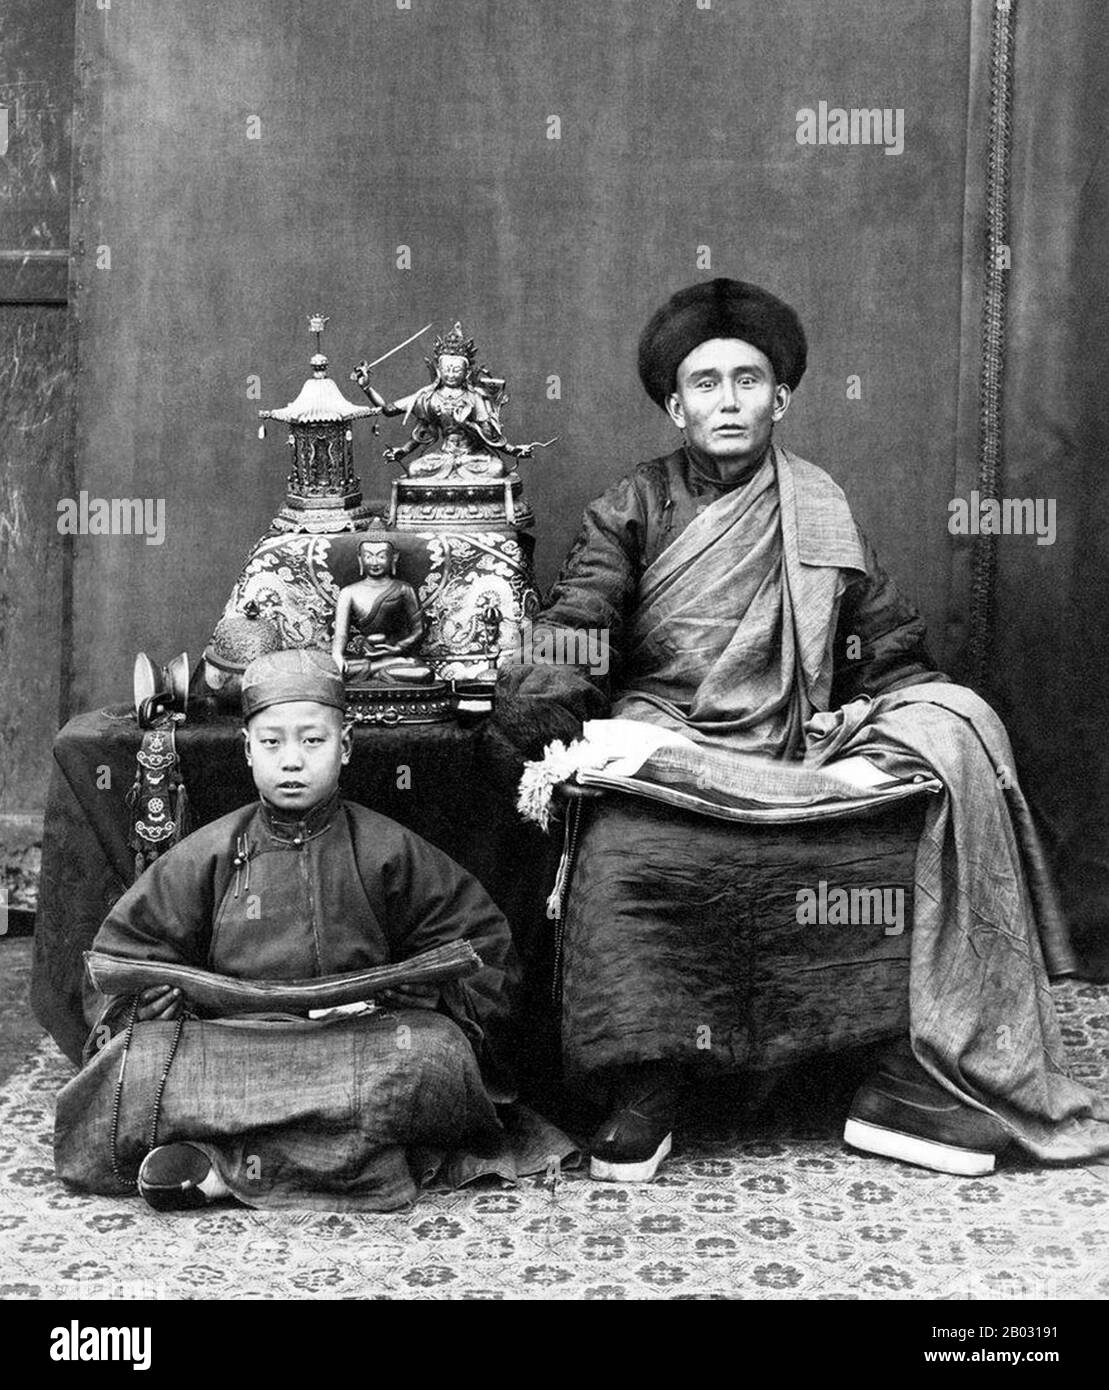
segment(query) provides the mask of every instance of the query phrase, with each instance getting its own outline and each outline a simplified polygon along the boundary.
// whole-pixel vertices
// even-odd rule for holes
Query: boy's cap
[[[312,701],[345,711],[346,705],[343,681],[338,668],[328,653],[313,649],[289,649],[263,655],[255,659],[246,667],[241,680],[242,710],[244,721],[248,721],[261,710],[276,704],[300,701]]]

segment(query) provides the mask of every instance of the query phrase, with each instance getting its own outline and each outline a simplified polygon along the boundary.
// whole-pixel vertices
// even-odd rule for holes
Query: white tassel
[[[585,740],[577,740],[568,747],[563,741],[556,740],[547,747],[541,759],[525,763],[518,790],[517,809],[523,818],[537,823],[544,832],[549,828],[553,793],[556,786],[571,779],[580,768],[596,766],[598,762],[597,749],[587,744]]]

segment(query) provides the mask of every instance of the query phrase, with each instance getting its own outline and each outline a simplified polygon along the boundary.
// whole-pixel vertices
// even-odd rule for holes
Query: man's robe
[[[479,972],[442,984],[439,1011],[384,1009],[363,1017],[185,1020],[157,1116],[157,1141],[191,1140],[203,1147],[236,1197],[255,1207],[388,1210],[412,1201],[420,1185],[433,1180],[453,1184],[490,1172],[509,1179],[569,1156],[567,1141],[521,1108],[510,1112],[507,1131],[494,1104],[514,1099],[505,1055],[510,991],[518,974],[506,920],[474,877],[412,832],[367,808],[334,797],[301,819],[287,818],[261,803],[246,807],[197,830],[154,864],[115,905],[92,944],[96,950],[136,960],[179,963],[245,979],[301,979],[364,970],[464,938],[483,960]],[[112,1166],[112,1111],[123,1059],[128,1000],[91,997],[88,1063],[58,1096],[55,1148],[58,1175],[87,1191],[120,1192]],[[120,1166],[132,1174],[147,1147],[155,1097],[177,1026],[173,1021],[137,1023],[126,1061],[118,1127]]]
[[[612,714],[665,725],[721,751],[823,764],[841,756],[861,753],[893,775],[934,772],[945,786],[928,809],[916,856],[909,1031],[917,1058],[933,1077],[966,1103],[995,1114],[1025,1148],[1045,1160],[1065,1161],[1109,1151],[1109,1106],[1067,1077],[1046,971],[1071,969],[1073,960],[1003,727],[985,702],[933,669],[919,615],[897,592],[856,527],[841,489],[821,470],[776,446],[753,474],[730,487],[704,474],[684,450],[645,465],[593,503],[539,625],[596,628],[610,632]],[[658,867],[663,845],[635,843],[619,812],[603,808],[586,828],[569,897],[564,950],[564,1046],[568,1070],[584,1078],[612,1067],[653,1060],[705,1064],[702,1038],[742,1039],[744,1020],[735,1018],[726,919],[703,900],[717,866],[695,861]],[[510,702],[581,699],[582,687],[602,683],[588,672],[519,667],[502,678],[508,728],[518,713]],[[728,1043],[739,1066],[743,1045]]]

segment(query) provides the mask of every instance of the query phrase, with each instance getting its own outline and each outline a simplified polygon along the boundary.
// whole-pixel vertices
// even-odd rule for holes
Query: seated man
[[[137,1188],[158,1209],[197,1206],[230,1194],[253,1206],[388,1210],[409,1203],[425,1180],[456,1183],[489,1171],[510,1178],[568,1156],[570,1146],[526,1110],[507,1110],[508,1135],[494,1104],[512,1100],[503,1067],[504,1033],[516,964],[507,923],[479,883],[447,856],[395,822],[338,796],[340,768],[350,760],[352,743],[339,671],[324,653],[290,650],[258,658],[244,672],[242,692],[246,753],[261,800],[199,829],[153,864],[117,903],[94,940],[94,950],[130,960],[187,965],[243,980],[295,980],[361,971],[465,939],[482,960],[477,972],[437,985],[411,985],[379,1000],[386,1007],[318,1019],[292,1016],[194,1020],[180,988],[160,983],[131,998],[101,1000],[84,1067],[58,1097],[55,1152],[59,1176],[85,1190],[117,1193]]]
[[[517,663],[500,673],[495,729],[525,758],[537,758],[549,740],[578,737],[582,720],[608,713],[672,729],[715,751],[820,765],[833,756],[861,754],[891,776],[933,772],[945,790],[931,799],[916,856],[909,1035],[855,1097],[844,1138],[860,1149],[960,1174],[987,1173],[1010,1138],[1045,1161],[1073,1160],[1109,1151],[1109,1105],[1067,1077],[1045,968],[1071,968],[1065,933],[1000,722],[984,702],[934,669],[918,613],[895,591],[832,478],[772,439],[807,365],[805,335],[793,309],[759,287],[719,278],[680,291],[654,315],[640,339],[639,368],[644,387],[684,436],[680,449],[640,466],[592,504],[529,643],[534,652],[584,651],[590,644],[557,640],[562,629],[608,634],[612,691],[582,668]],[[638,839],[612,814],[586,820],[564,942],[563,1049],[569,1076],[609,1095],[610,1112],[591,1142],[594,1177],[648,1180],[668,1151],[683,1086],[695,1068],[741,1066],[745,1020],[733,1016],[741,991],[721,975],[741,971],[724,919],[698,910],[717,866],[683,861],[664,883],[655,871],[665,841]]]

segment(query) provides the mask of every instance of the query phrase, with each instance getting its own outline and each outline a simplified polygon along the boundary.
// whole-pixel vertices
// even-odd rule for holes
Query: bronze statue
[[[349,683],[361,684],[372,679],[394,683],[423,684],[432,680],[431,668],[414,659],[415,652],[424,635],[425,625],[414,588],[396,576],[397,549],[388,541],[365,540],[357,547],[362,578],[340,590],[335,613],[332,656]]]
[[[474,367],[476,351],[473,339],[465,338],[459,321],[445,337],[436,337],[432,360],[424,359],[432,379],[430,384],[390,405],[370,383],[371,365],[363,360],[351,375],[375,407],[385,415],[413,416],[415,423],[410,439],[399,447],[384,450],[386,462],[399,462],[419,451],[428,450],[405,467],[409,478],[485,481],[505,478],[513,466],[504,459],[531,458],[535,448],[546,447],[555,440],[516,445],[508,442],[501,429],[499,415],[508,399],[504,379],[491,377],[484,367]]]

